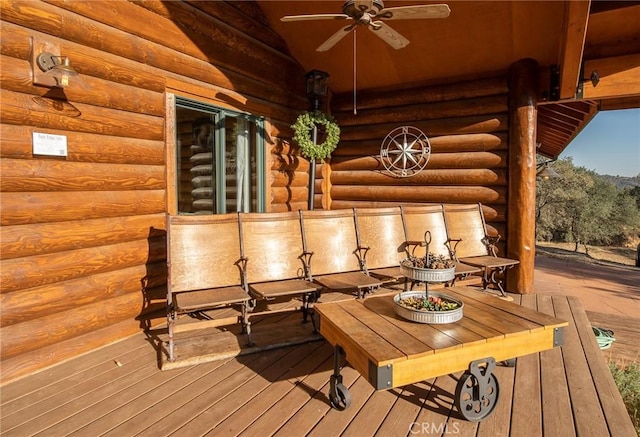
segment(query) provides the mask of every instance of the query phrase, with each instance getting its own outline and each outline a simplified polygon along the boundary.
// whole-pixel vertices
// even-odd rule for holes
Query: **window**
[[[265,168],[263,122],[261,118],[176,97],[177,190],[178,214],[214,214],[239,211],[246,212],[263,212],[265,208],[264,192]]]

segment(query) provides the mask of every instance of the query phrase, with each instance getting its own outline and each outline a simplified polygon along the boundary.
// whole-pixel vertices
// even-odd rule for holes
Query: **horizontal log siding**
[[[302,68],[287,53],[286,44],[271,30],[259,7],[254,3],[133,1],[0,0],[0,78],[2,82],[0,117],[1,194],[0,267],[2,286],[0,291],[2,379],[4,383],[131,334],[148,325],[152,313],[161,321],[166,299],[166,246],[165,215],[167,211],[166,122],[166,90],[267,118],[268,179],[272,210],[298,209],[304,202],[309,164],[285,140],[292,135],[290,124],[306,106]],[[32,40],[55,45],[79,73],[85,89],[73,82],[63,90],[32,85],[31,60]],[[67,136],[67,157],[33,156],[32,148],[33,131]]]
[[[429,87],[389,93],[360,93],[357,101],[358,113],[353,115],[350,96],[335,96],[332,102],[332,110],[341,127],[341,142],[330,160],[331,209],[355,207],[375,207],[432,203],[483,203],[487,221],[494,231],[504,234],[506,221],[508,148],[508,90],[506,77],[459,83],[435,88]],[[382,139],[393,129],[405,125],[418,127],[430,138],[431,156],[425,169],[417,175],[407,178],[394,178],[385,169],[379,156]]]

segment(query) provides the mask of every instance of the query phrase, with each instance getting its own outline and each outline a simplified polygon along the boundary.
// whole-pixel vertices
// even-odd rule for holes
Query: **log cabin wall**
[[[305,107],[302,68],[288,55],[285,43],[269,28],[258,6],[254,2],[76,1],[1,0],[1,105],[0,113],[2,172],[1,187],[1,345],[2,384],[139,331],[156,315],[164,316],[166,275],[165,212],[169,212],[175,184],[165,149],[175,145],[171,101],[174,94],[266,117],[267,168],[271,168],[267,191],[267,210],[296,209],[305,205],[307,163],[278,138],[291,138],[290,124]],[[69,58],[86,86],[83,90],[72,81],[65,90],[32,85],[31,54],[43,46]],[[32,132],[65,135],[69,150],[66,157],[41,156],[32,154]]]
[[[353,114],[352,96],[335,96],[332,102],[332,112],[340,125],[342,131],[340,144],[320,173],[331,179],[317,183],[317,188],[330,185],[330,209],[358,206],[369,207],[431,203],[483,203],[487,224],[506,238],[506,221],[508,158],[508,74],[496,78],[461,82],[445,86],[416,88],[410,90],[357,95],[357,115]],[[386,170],[380,159],[380,145],[389,132],[399,126],[414,126],[426,133],[431,145],[431,155],[425,169],[414,176],[402,178],[393,176]],[[504,240],[500,246],[504,255]]]

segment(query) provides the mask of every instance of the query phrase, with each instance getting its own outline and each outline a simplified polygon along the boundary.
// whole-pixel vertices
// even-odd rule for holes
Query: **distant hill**
[[[615,186],[620,189],[628,189],[636,187],[640,187],[640,175],[633,177],[627,177],[607,175],[598,175],[603,179],[611,183]]]

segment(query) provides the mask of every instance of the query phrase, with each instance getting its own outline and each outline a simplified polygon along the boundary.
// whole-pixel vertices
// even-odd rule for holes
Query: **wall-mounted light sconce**
[[[69,78],[79,74],[71,67],[69,58],[65,56],[58,56],[48,52],[42,52],[36,58],[36,63],[45,76],[49,76],[55,79],[56,86],[64,88],[69,85]]]
[[[576,93],[576,98],[580,99],[584,98],[584,89],[585,83],[590,82],[594,89],[599,83],[600,79],[599,74],[597,70],[593,70],[589,77],[583,79],[581,75],[581,80],[579,81]]]
[[[537,179],[544,180],[561,177],[560,174],[555,171],[549,164],[555,160],[550,160],[552,161],[547,161],[538,165],[538,169],[536,175]]]
[[[593,87],[595,88],[598,84],[600,80],[599,75],[597,70],[593,70],[589,78],[584,78],[581,80],[586,81],[590,81]]]

